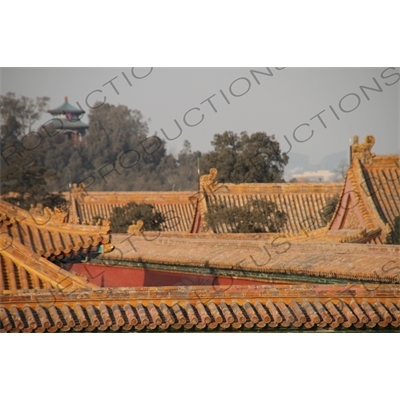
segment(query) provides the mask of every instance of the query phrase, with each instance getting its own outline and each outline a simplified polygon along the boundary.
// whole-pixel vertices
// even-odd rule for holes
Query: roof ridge
[[[63,112],[67,112],[79,114],[82,114],[87,113],[84,110],[77,108],[71,105],[68,101],[68,99],[67,95],[64,99],[64,103],[57,107],[53,109],[48,110],[48,113],[54,114],[58,112],[60,113]]]
[[[354,165],[351,166],[352,172],[350,176],[351,181],[352,179],[353,189],[357,196],[358,200],[357,206],[359,207],[362,217],[363,217],[368,230],[373,230],[381,226],[376,226],[375,222],[372,216],[370,215],[369,208],[366,203],[361,192],[363,189],[362,184],[366,181],[365,176],[363,172],[362,165],[360,160],[356,158],[354,161]]]
[[[369,186],[367,182],[372,179],[364,173],[365,166],[358,160],[356,171],[356,176],[364,180],[359,184],[360,189],[361,187],[362,208],[360,207],[362,214],[368,215],[368,217],[371,221],[375,228],[379,228],[383,231],[385,230],[386,222],[382,220],[380,213],[372,197],[372,194]],[[370,229],[374,229],[371,225]]]
[[[57,288],[62,290],[68,287],[79,289],[85,288],[90,289],[97,288],[96,284],[88,283],[86,279],[77,276],[57,266],[45,258],[40,256],[30,249],[17,241],[13,241],[9,243],[2,237],[0,235],[0,244],[3,249],[1,252],[3,257],[11,259],[14,264],[23,268],[32,275],[35,275],[43,281],[49,282],[53,288]]]
[[[0,199],[0,212],[4,214],[13,223],[21,223],[22,221],[31,226],[35,226],[40,229],[42,227],[52,231],[65,232],[73,234],[78,234],[97,233],[101,235],[107,235],[111,230],[110,226],[103,226],[105,225],[98,226],[75,224],[65,223],[60,221],[57,215],[60,212],[52,211],[47,207],[44,208],[44,212],[48,215],[36,215],[19,207]]]

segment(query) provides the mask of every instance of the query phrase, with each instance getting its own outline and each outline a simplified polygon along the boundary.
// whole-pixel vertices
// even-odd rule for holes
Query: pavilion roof
[[[55,118],[45,126],[51,126],[55,128],[56,129],[69,130],[84,129],[88,129],[89,125],[79,120],[71,120]]]
[[[52,109],[48,111],[51,114],[55,114],[53,115],[66,113],[77,114],[82,114],[86,112],[73,106],[68,102],[68,97],[65,97],[64,99],[64,103],[59,106],[59,107]]]

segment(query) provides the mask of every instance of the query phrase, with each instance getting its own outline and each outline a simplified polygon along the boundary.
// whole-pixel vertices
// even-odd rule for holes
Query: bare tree
[[[336,181],[343,181],[345,178],[348,167],[349,169],[349,164],[347,160],[346,159],[342,159],[334,171],[337,177],[336,176]]]

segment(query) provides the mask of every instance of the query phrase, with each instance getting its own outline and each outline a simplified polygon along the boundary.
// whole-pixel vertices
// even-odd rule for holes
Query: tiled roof
[[[395,155],[383,156],[376,156],[369,150],[364,151],[363,156],[356,152],[347,173],[339,204],[329,225],[331,231],[351,230],[356,231],[364,230],[363,235],[357,237],[348,233],[348,241],[361,241],[373,243],[386,243],[389,235],[394,226],[394,220],[400,213],[400,156]],[[378,232],[371,236],[371,232]]]
[[[394,218],[400,215],[400,156],[388,156],[384,157],[375,157],[372,165],[362,165],[361,167],[364,179],[362,186],[362,191],[366,191],[365,195],[368,199],[372,199],[373,204],[370,204],[372,217],[382,223],[388,223],[393,229]]]
[[[75,251],[76,252],[103,244],[109,243],[110,239],[109,232],[110,228],[106,226],[95,226],[73,225],[61,222],[62,217],[62,213],[54,213],[44,210],[43,215],[36,215],[12,205],[4,201],[0,200],[0,228],[3,235],[9,237],[25,246],[32,251],[41,256],[49,257],[53,255],[68,254]]]
[[[154,206],[155,210],[160,212],[164,215],[166,222],[163,226],[163,231],[169,231],[186,232],[190,231],[194,216],[195,211],[195,207],[190,199],[194,192],[87,192],[79,199],[73,198],[75,208],[81,222],[86,221],[90,222],[93,217],[98,216],[108,219],[111,215],[114,208],[118,206],[123,208],[128,202],[145,203],[150,204]]]
[[[97,227],[78,226],[62,223],[63,213],[55,213],[45,209],[43,215],[36,215],[0,200],[0,293],[11,293],[26,289],[47,290],[51,288],[59,288],[70,287],[78,289],[90,289],[98,286],[88,283],[86,278],[78,277],[57,266],[49,260],[60,259],[81,253],[86,254],[91,251],[98,251],[98,246],[108,244],[110,240],[109,227]]]
[[[400,324],[400,294],[398,286],[386,285],[372,292],[363,287],[307,286],[278,288],[271,286],[258,286],[221,288],[210,295],[210,289],[202,287],[179,287],[145,288],[126,290],[97,290],[81,293],[50,293],[41,295],[40,301],[34,302],[34,296],[29,292],[11,296],[0,296],[0,332],[38,332],[112,330],[121,331],[242,330],[318,330],[399,328]]]
[[[281,232],[296,233],[301,233],[307,226],[309,230],[314,230],[322,227],[326,225],[322,217],[323,212],[328,200],[334,196],[339,195],[344,183],[327,183],[323,184],[305,183],[284,183],[282,184],[242,184],[238,185],[226,184],[219,189],[205,196],[207,203],[207,207],[218,205],[233,206],[242,206],[252,199],[261,199],[276,203],[280,211],[284,211],[287,215],[288,219],[286,225]],[[230,231],[229,227],[221,225],[217,227],[217,233],[225,233]]]
[[[236,234],[226,235],[223,239],[216,235],[189,235],[174,237],[160,233],[157,238],[136,236],[127,241],[128,235],[113,235],[113,243],[118,251],[104,255],[104,260],[114,260],[121,265],[119,259],[123,259],[125,263],[131,262],[175,266],[194,267],[199,272],[217,268],[224,273],[235,273],[239,276],[255,276],[266,279],[316,281],[360,281],[400,283],[400,275],[394,265],[400,265],[400,246],[381,245],[345,244],[336,242],[315,242],[311,239],[307,242],[291,242],[290,238],[280,238],[276,235],[260,234],[258,239],[235,238]]]
[[[341,183],[316,184],[311,183],[255,184],[215,184],[216,189],[194,193],[190,192],[87,192],[81,201],[76,201],[76,210],[81,221],[88,220],[97,215],[109,218],[114,207],[124,205],[131,201],[151,203],[167,217],[168,221],[165,225],[164,231],[201,233],[204,214],[211,205],[222,204],[227,206],[242,205],[252,199],[263,199],[275,202],[280,210],[287,214],[288,220],[282,233],[288,234],[292,241],[304,241],[304,232],[310,240],[375,243],[385,243],[388,230],[393,229],[394,218],[400,214],[400,156],[385,156],[363,157],[353,157],[352,166],[348,169],[345,184]],[[323,213],[328,200],[337,195],[341,195],[341,199],[331,223],[324,228]],[[217,226],[216,233],[230,233],[230,226]]]
[[[56,129],[62,129],[66,130],[66,129],[70,130],[79,129],[85,129],[89,128],[89,125],[78,120],[74,121],[70,121],[66,119],[61,119],[55,118],[45,126],[52,126]]]
[[[0,262],[1,266],[0,275],[0,294],[13,293],[22,290],[30,289],[47,290],[54,288],[61,290],[67,288],[71,289],[94,288],[98,286],[89,283],[82,277],[78,277],[58,267],[53,263],[38,255],[17,241],[11,241],[1,235],[0,238]]]
[[[81,114],[86,112],[73,106],[68,102],[68,97],[65,97],[64,102],[63,104],[58,107],[54,109],[49,110],[48,112],[52,114],[59,114],[67,112],[70,113],[77,114]]]
[[[132,201],[154,204],[170,219],[167,232],[144,232],[143,236],[113,235],[113,243],[118,251],[104,255],[95,262],[117,265],[129,268],[133,266],[152,267],[179,272],[248,279],[262,282],[267,284],[198,286],[172,286],[128,288],[100,288],[87,280],[55,265],[51,261],[58,257],[90,250],[110,241],[109,227],[66,224],[64,213],[46,211],[36,216],[0,200],[0,332],[38,332],[111,330],[115,331],[258,330],[396,330],[400,325],[400,246],[348,243],[354,241],[383,241],[380,236],[399,210],[398,167],[395,157],[377,157],[370,152],[372,142],[370,138],[365,144],[354,147],[352,166],[348,172],[334,219],[327,227],[309,232],[304,231],[300,221],[319,216],[318,206],[324,207],[324,193],[336,194],[341,185],[284,184],[278,185],[226,185],[205,198],[210,205],[212,201],[240,204],[255,196],[270,196],[290,213],[294,222],[286,234],[269,234],[191,233],[198,203],[193,201],[193,192],[85,193],[84,187],[75,187],[71,212],[83,219],[100,214],[107,218],[111,208]]]
[[[328,199],[339,194],[343,184],[339,183],[319,184],[286,184],[256,184],[226,185],[212,196],[199,196],[207,199],[208,203],[222,203],[230,205],[246,203],[250,198],[263,198],[276,202],[279,208],[288,214],[288,222],[284,230],[286,232],[295,233],[300,232],[309,225],[310,217],[313,218],[313,224],[311,229],[316,229],[324,225],[319,211],[323,209]],[[75,199],[76,209],[80,221],[89,221],[96,216],[101,216],[109,219],[113,210],[117,206],[121,207],[132,201],[139,203],[146,203],[154,205],[155,209],[163,213],[167,220],[163,230],[177,232],[190,232],[194,223],[196,212],[196,204],[198,193],[194,192],[86,192],[86,196],[82,196],[79,201]],[[227,231],[221,227],[219,233]]]

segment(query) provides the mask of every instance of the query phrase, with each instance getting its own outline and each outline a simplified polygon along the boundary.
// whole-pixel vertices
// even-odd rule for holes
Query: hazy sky
[[[167,139],[168,149],[176,154],[181,148],[185,138],[191,142],[193,150],[209,151],[214,134],[230,130],[237,132],[246,131],[250,133],[262,131],[275,136],[280,143],[283,151],[289,151],[289,145],[284,136],[291,142],[293,152],[309,155],[311,162],[318,162],[323,156],[348,149],[350,136],[359,135],[362,140],[368,134],[372,134],[377,138],[374,150],[377,154],[392,154],[400,152],[400,68],[282,68],[251,67],[245,68],[108,68],[6,68],[0,69],[0,84],[1,94],[12,92],[30,97],[47,96],[51,98],[50,108],[55,108],[63,103],[64,96],[68,96],[70,103],[76,106],[77,101],[87,113],[95,102],[105,100],[115,105],[122,104],[140,111],[149,122],[150,134],[157,132],[159,136]],[[175,120],[183,130],[179,137],[180,130]],[[171,140],[164,136],[162,129]],[[48,120],[46,115],[41,122]],[[376,89],[361,89],[367,87]]]

